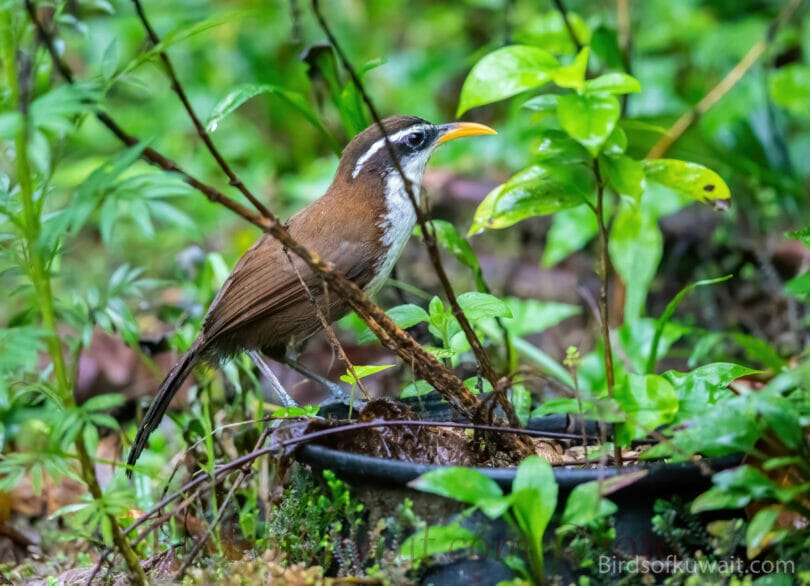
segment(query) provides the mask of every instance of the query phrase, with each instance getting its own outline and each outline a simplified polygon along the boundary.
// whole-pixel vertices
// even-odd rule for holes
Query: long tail
[[[163,417],[172,399],[184,381],[190,373],[199,356],[200,350],[199,344],[195,343],[174,367],[163,381],[138,430],[127,460],[128,467],[127,476],[132,477],[132,469],[146,446],[149,436],[156,429]]]

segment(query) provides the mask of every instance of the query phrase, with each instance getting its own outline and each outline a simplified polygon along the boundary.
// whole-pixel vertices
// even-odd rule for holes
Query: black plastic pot
[[[648,474],[632,484],[608,496],[619,507],[615,517],[616,540],[613,548],[629,556],[646,556],[662,558],[672,553],[668,544],[652,531],[653,505],[657,499],[679,496],[686,500],[693,498],[711,486],[711,477],[703,474],[700,466],[690,462],[676,464],[654,463],[643,466],[627,466],[619,470],[615,468],[555,468],[555,476],[559,487],[558,512],[563,507],[570,492],[579,484],[643,470]],[[411,489],[407,484],[421,475],[440,466],[389,460],[346,452],[310,443],[299,449],[297,459],[317,471],[328,469],[351,485],[353,494],[364,504],[372,520],[387,516],[406,498],[412,499],[414,511],[429,524],[445,524],[467,506],[443,498]],[[500,562],[501,546],[508,540],[504,523],[494,523],[482,515],[476,515],[475,522],[486,525],[470,528],[487,537],[486,551],[491,552],[485,559],[470,560],[463,564],[455,563],[445,568],[434,569],[428,582],[436,585],[469,582],[477,584],[493,584],[512,575]],[[476,468],[482,473],[496,481],[505,492],[510,491],[515,473],[515,468]],[[569,423],[565,416],[549,416],[531,421],[529,427],[546,431],[567,432]],[[718,471],[739,464],[739,458],[731,457],[708,461],[711,470]],[[429,400],[420,416],[437,421],[447,414],[444,405],[440,406],[438,417]]]

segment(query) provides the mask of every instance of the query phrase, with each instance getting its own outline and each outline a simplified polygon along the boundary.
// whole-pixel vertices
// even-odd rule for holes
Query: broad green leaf
[[[472,547],[476,541],[476,537],[473,532],[456,524],[445,526],[429,526],[406,539],[399,551],[399,556],[407,560],[413,561],[420,560],[435,555]]]
[[[495,50],[485,56],[473,66],[464,83],[461,93],[457,117],[472,108],[502,100],[527,90],[536,88],[549,81],[551,72],[559,66],[557,60],[548,52],[540,48],[522,45],[512,45]]]
[[[749,559],[754,559],[766,548],[775,544],[782,540],[786,536],[786,531],[775,526],[780,514],[785,510],[781,507],[776,505],[771,505],[758,511],[750,521],[746,531],[746,552]]]
[[[796,115],[810,118],[810,66],[803,64],[793,64],[772,70],[769,87],[771,95],[775,103]]]
[[[547,235],[542,257],[542,267],[552,267],[572,253],[581,249],[597,235],[598,229],[597,215],[589,206],[578,206],[555,213],[552,217],[552,223]]]
[[[568,497],[558,532],[586,526],[601,518],[614,514],[618,509],[614,503],[602,497],[601,491],[601,484],[598,480],[577,485]]]
[[[589,95],[567,94],[560,97],[558,107],[558,118],[561,126],[570,136],[579,142],[588,150],[592,157],[596,157],[604,144],[614,129],[620,116],[620,102],[613,96],[607,95]]]
[[[354,374],[349,371],[345,374],[340,376],[341,381],[351,384],[356,384],[359,380],[388,369],[394,366],[392,363],[388,365],[368,365],[354,366]]]
[[[594,79],[585,81],[584,86],[584,93],[597,94],[595,93],[616,94],[624,94],[635,93],[641,91],[641,86],[637,79],[625,73],[614,72],[602,75]]]
[[[478,290],[484,292],[488,292],[488,287],[484,279],[477,256],[469,242],[452,223],[444,220],[431,220],[437,241],[441,246],[456,258],[457,261],[471,269],[475,277]],[[421,234],[421,230],[416,229],[416,233]]]
[[[468,504],[475,505],[482,499],[491,499],[503,496],[503,492],[496,482],[475,469],[463,467],[442,467],[428,472],[408,483],[410,487],[423,492],[427,492]]]
[[[760,372],[734,363],[714,363],[699,367],[692,371],[684,373],[673,370],[665,372],[662,376],[668,380],[674,387],[679,401],[679,418],[684,419],[701,414],[708,406],[715,405],[721,398],[730,396],[731,392],[727,390],[728,385],[738,378]]]
[[[316,417],[320,407],[316,405],[306,405],[304,406],[292,406],[279,408],[272,412],[271,416],[274,418],[284,418],[307,417]]]
[[[647,179],[661,184],[669,188],[684,194],[697,201],[705,203],[710,201],[730,199],[730,188],[717,173],[699,164],[673,159],[642,160]]]
[[[691,508],[693,512],[700,512],[712,510],[743,507],[753,500],[760,500],[774,498],[779,492],[778,488],[771,479],[766,476],[759,470],[747,465],[716,473],[712,478],[713,488],[697,497],[693,503]]]
[[[567,165],[581,163],[590,163],[590,156],[586,149],[566,133],[559,130],[550,129],[543,131],[540,135],[540,141],[536,150],[538,160],[542,162],[547,162],[551,165]]]
[[[420,306],[413,304],[405,304],[390,308],[386,313],[400,328],[407,329],[423,322],[428,322],[430,318],[427,312]],[[362,332],[358,334],[358,342],[364,344],[377,340],[374,334],[364,325]]]
[[[560,87],[574,89],[578,91],[584,87],[586,72],[590,53],[588,47],[584,47],[577,55],[571,64],[559,67],[552,72],[552,81]]]
[[[97,411],[105,411],[120,406],[124,404],[124,399],[123,395],[116,393],[110,393],[108,394],[98,395],[90,398],[81,405],[81,409],[88,412]]]
[[[508,227],[522,220],[532,217],[551,214],[558,211],[584,204],[589,193],[588,189],[592,184],[589,173],[583,168],[569,166],[555,167],[544,165],[534,165],[519,172],[508,181],[488,194],[476,210],[469,234],[474,234],[486,229],[499,229]]]
[[[508,305],[504,301],[493,295],[479,292],[466,292],[457,297],[459,305],[469,320],[474,321],[478,321],[494,317],[511,317],[512,315]]]
[[[627,415],[627,422],[616,425],[616,441],[626,447],[632,440],[641,438],[651,431],[673,420],[678,409],[678,401],[674,388],[665,378],[655,375],[643,375],[629,374],[623,384],[618,385],[615,391],[615,398]]]
[[[782,371],[786,367],[786,362],[778,352],[773,348],[769,342],[747,334],[738,332],[730,334],[730,338],[745,351],[747,357],[751,360],[759,362],[776,372]]]
[[[639,206],[634,207],[624,204],[620,209],[612,225],[609,240],[609,252],[611,261],[624,282],[627,289],[625,303],[625,319],[634,320],[642,316],[648,291],[663,253],[663,238],[656,219]]]
[[[640,162],[625,155],[619,155],[617,156],[599,156],[599,163],[600,168],[606,177],[609,184],[618,194],[630,196],[637,200],[641,199],[645,186],[645,177],[644,170]]]
[[[322,123],[317,113],[302,94],[275,85],[265,84],[244,84],[230,91],[221,101],[216,104],[208,118],[206,125],[209,132],[215,131],[219,123],[228,115],[237,109],[248,100],[260,94],[270,94],[278,97],[300,113],[312,126],[321,132],[328,141],[334,152],[340,153],[342,149],[331,133]]]
[[[510,310],[511,317],[504,318],[502,322],[508,331],[515,336],[524,336],[530,334],[539,333],[581,312],[581,307],[564,303],[531,299],[521,299],[509,297],[505,300]]]

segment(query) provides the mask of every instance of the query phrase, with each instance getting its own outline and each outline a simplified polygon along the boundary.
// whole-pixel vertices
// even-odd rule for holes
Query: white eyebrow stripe
[[[376,154],[379,150],[385,146],[385,136],[374,143],[368,150],[357,162],[352,173],[352,179],[356,178],[359,173],[362,169],[366,162]],[[421,125],[411,126],[387,137],[393,143],[401,139],[407,135],[418,130],[428,130],[428,126],[422,123]]]

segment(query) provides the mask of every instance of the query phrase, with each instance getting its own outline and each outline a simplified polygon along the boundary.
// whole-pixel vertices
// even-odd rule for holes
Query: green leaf
[[[565,131],[587,149],[592,157],[596,157],[604,144],[614,129],[620,116],[620,103],[614,96],[567,94],[560,97],[558,107],[558,116],[560,124]]]
[[[694,163],[672,159],[643,160],[642,163],[648,180],[657,182],[669,188],[684,194],[697,201],[705,203],[711,201],[730,199],[730,191],[728,186],[718,174],[704,166]]]
[[[555,94],[541,94],[530,99],[523,104],[522,107],[535,112],[555,113],[558,105],[559,95]]]
[[[345,374],[340,376],[341,381],[351,384],[356,384],[358,380],[362,379],[395,366],[396,365],[391,364],[389,365],[369,365],[353,366],[354,374],[349,371]]]
[[[521,299],[510,297],[505,300],[510,310],[511,316],[501,321],[510,333],[516,336],[522,336],[542,332],[575,315],[581,314],[581,308],[574,305],[550,301],[546,302],[533,299]]]
[[[749,559],[755,559],[766,548],[775,544],[783,539],[787,533],[785,530],[774,529],[780,514],[784,510],[781,506],[771,505],[758,511],[751,520],[746,530],[746,552]]]
[[[410,397],[419,397],[428,394],[434,390],[431,384],[424,380],[418,380],[405,386],[400,393],[400,398],[402,399]]]
[[[406,329],[423,322],[428,322],[430,318],[427,312],[420,306],[413,304],[405,304],[390,308],[386,313],[399,327]],[[362,344],[368,343],[376,339],[375,335],[364,324],[364,329],[358,336],[358,342]]]
[[[476,210],[469,234],[474,234],[486,229],[503,229],[527,218],[550,214],[585,203],[589,193],[588,188],[592,185],[590,175],[584,168],[570,166],[558,167],[543,165],[534,165],[519,172],[508,181],[488,194]]]
[[[547,267],[554,266],[572,253],[581,249],[597,235],[598,229],[597,217],[593,210],[586,206],[579,206],[557,212],[552,217],[552,223],[546,237],[546,242],[542,257],[542,266]]]
[[[579,52],[571,64],[559,67],[552,72],[552,81],[560,87],[581,90],[584,86],[590,51],[588,47],[584,47]]]
[[[120,406],[124,404],[125,400],[122,394],[118,393],[111,393],[109,394],[98,395],[90,398],[81,405],[81,409],[88,412],[97,411],[106,411]]]
[[[503,492],[495,481],[475,469],[463,467],[446,467],[432,470],[409,482],[408,486],[417,490],[434,494],[468,504],[475,505],[482,499],[491,499],[501,497]]]
[[[772,70],[769,87],[774,102],[796,115],[810,118],[810,66],[803,64],[793,64]]]
[[[554,129],[549,129],[540,132],[540,141],[536,151],[538,160],[542,162],[546,162],[550,165],[560,166],[581,163],[590,163],[590,156],[586,149],[566,133],[562,131]]]
[[[437,242],[459,262],[472,270],[475,276],[478,290],[483,292],[487,292],[488,288],[483,276],[477,256],[469,242],[452,223],[444,220],[431,220],[433,226]],[[417,233],[421,234],[421,230],[417,230]]]
[[[513,501],[512,510],[516,521],[524,537],[528,541],[531,563],[538,575],[543,566],[543,537],[556,507],[558,495],[558,488],[553,470],[548,462],[536,456],[530,456],[518,465],[512,487],[512,497]]]
[[[570,529],[565,527],[567,525],[574,529],[587,526],[601,518],[614,514],[619,509],[614,503],[602,497],[601,490],[601,484],[598,480],[577,485],[568,497],[562,519],[560,529]]]
[[[469,548],[475,544],[476,538],[475,534],[468,529],[464,528],[457,524],[445,526],[429,526],[406,539],[399,551],[399,556],[406,560],[414,561],[424,559],[434,555]]]
[[[637,79],[625,73],[614,72],[602,75],[594,79],[585,81],[584,86],[584,93],[589,94],[596,94],[600,93],[616,95],[617,94],[626,94],[640,92],[641,88],[640,84]]]
[[[651,431],[674,420],[679,404],[675,391],[670,382],[663,377],[655,375],[644,375],[628,374],[623,384],[618,385],[615,391],[615,398],[627,415],[627,422],[616,425],[616,441],[626,447],[632,440],[641,438]]]
[[[759,470],[747,465],[716,473],[712,478],[713,488],[698,496],[693,503],[691,508],[692,512],[733,508],[742,508],[753,500],[762,500],[772,498],[778,493],[777,486]]]
[[[746,367],[731,363],[714,363],[699,367],[692,371],[684,373],[673,370],[668,371],[662,374],[674,387],[679,401],[679,410],[678,415],[681,420],[694,416],[700,415],[708,406],[715,405],[721,398],[730,396],[731,392],[727,388],[729,384],[738,378],[760,372]]]
[[[270,94],[280,98],[298,112],[315,128],[320,131],[327,140],[335,153],[340,154],[342,149],[331,133],[322,123],[317,113],[302,94],[275,85],[265,84],[244,84],[230,91],[221,101],[216,104],[208,118],[206,125],[209,132],[215,131],[219,123],[228,115],[234,111],[247,101],[260,94]]]
[[[643,167],[640,162],[625,155],[620,155],[616,156],[599,156],[599,162],[600,170],[602,170],[607,179],[608,183],[618,194],[631,196],[638,201],[641,197],[645,188],[645,175]]]
[[[785,292],[790,295],[797,297],[802,298],[810,294],[810,271],[809,271],[791,279],[785,283]]]
[[[540,48],[522,45],[513,45],[498,49],[485,56],[473,66],[463,85],[457,115],[459,116],[472,108],[498,101],[540,86],[549,81],[551,72],[559,66],[557,60],[548,52]]]
[[[467,292],[458,296],[457,300],[464,313],[470,321],[478,321],[495,317],[512,317],[512,314],[507,304],[496,296],[490,294],[478,292]]]
[[[625,318],[634,321],[643,315],[647,293],[654,277],[663,252],[663,239],[656,218],[639,206],[635,207],[623,204],[612,224],[609,240],[609,254],[614,267],[626,285]]]

